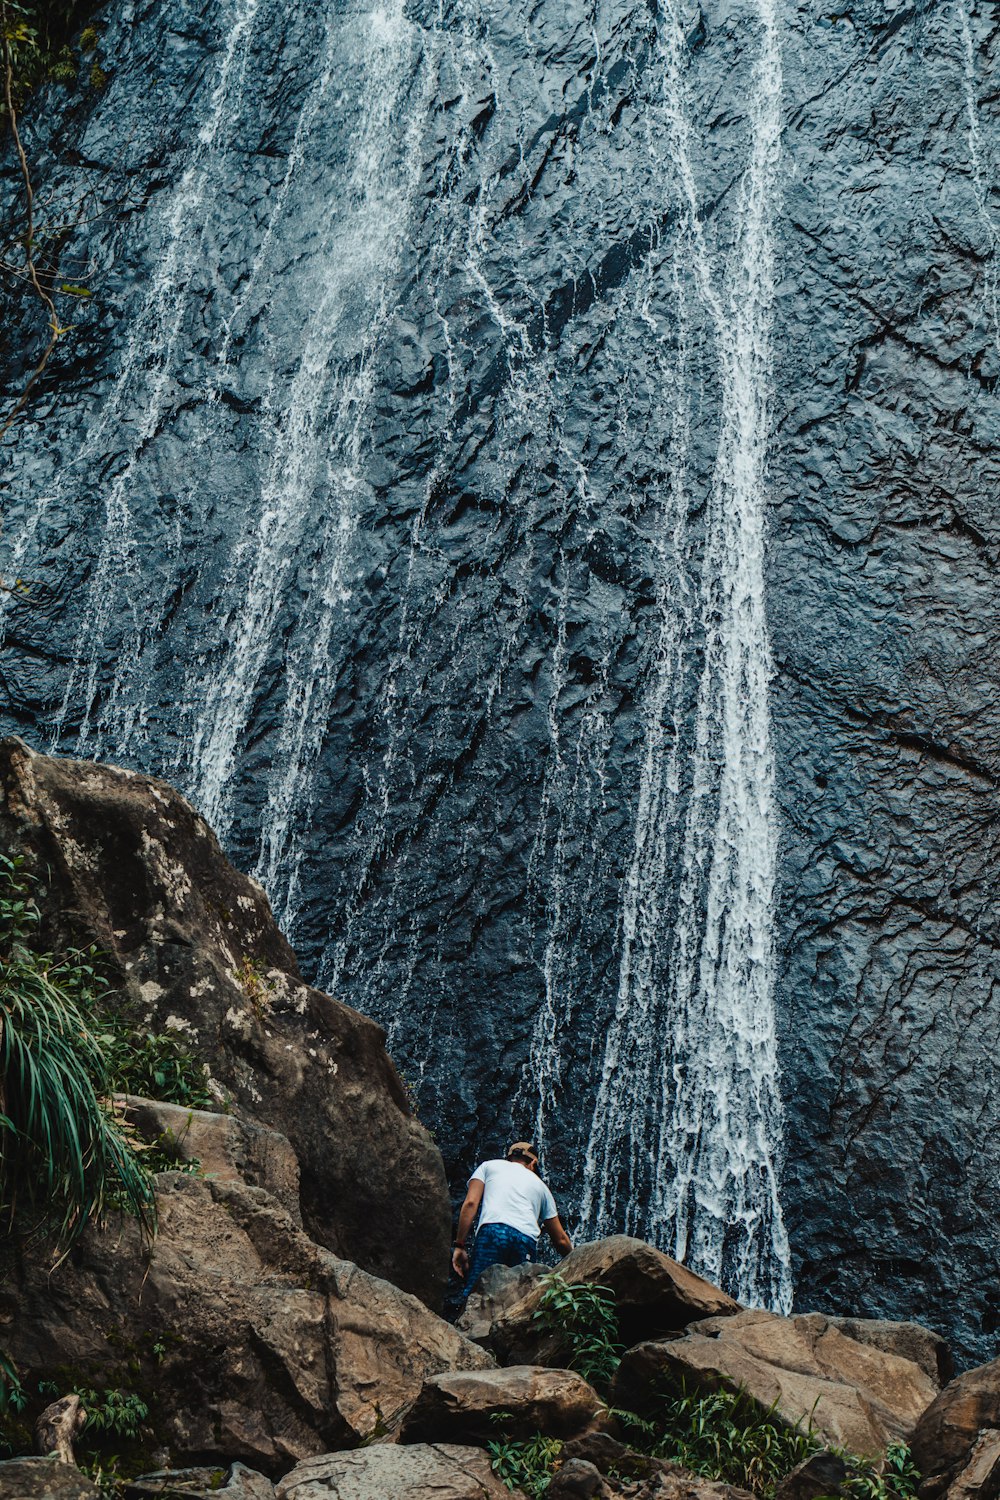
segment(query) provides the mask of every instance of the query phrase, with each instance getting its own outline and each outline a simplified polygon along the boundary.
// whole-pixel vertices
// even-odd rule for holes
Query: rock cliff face
[[[131,772],[36,755],[17,739],[0,742],[0,846],[24,858],[39,880],[37,899],[52,940],[100,947],[111,983],[118,982],[153,1031],[178,1027],[209,1066],[217,1088],[249,1122],[229,1153],[250,1182],[260,1181],[297,1215],[322,1245],[433,1303],[440,1300],[450,1241],[450,1213],[440,1154],[411,1112],[377,1025],[301,982],[292,952],[276,926],[261,888],[229,866],[208,826],[172,788]],[[254,1147],[260,1124],[279,1129],[293,1145],[301,1177],[277,1152]],[[206,1170],[219,1170],[214,1155],[202,1152]]]
[[[98,272],[18,437],[3,568],[33,586],[5,601],[5,720],[33,740],[167,776],[181,785],[270,894],[313,978],[382,1022],[442,1141],[454,1183],[500,1135],[540,1131],[552,1185],[589,1228],[646,1232],[745,1296],[784,1297],[786,1251],[771,1178],[780,1154],[775,1037],[785,1112],[782,1200],[800,1306],[927,1320],[970,1356],[990,1352],[995,1324],[996,830],[998,236],[997,16],[975,0],[639,5],[393,0],[371,10],[273,0],[110,2],[100,13],[110,86],[82,103],[46,95],[26,136],[42,183],[58,205],[91,184],[110,210],[78,229],[71,251]],[[29,304],[14,299],[5,323],[5,391],[19,391],[32,349]],[[246,1038],[223,1044],[236,1088]]]

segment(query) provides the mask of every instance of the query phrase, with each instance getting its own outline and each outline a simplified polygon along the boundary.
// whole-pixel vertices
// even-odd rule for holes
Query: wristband
[[[465,1250],[466,1246],[465,1242],[461,1242],[455,1241],[453,1244],[453,1249]]]

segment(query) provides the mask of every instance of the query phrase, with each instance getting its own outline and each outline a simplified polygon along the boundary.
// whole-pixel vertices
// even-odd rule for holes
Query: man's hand
[[[469,1267],[469,1256],[467,1250],[457,1246],[453,1248],[452,1257],[452,1266],[456,1274],[464,1280],[467,1274]]]

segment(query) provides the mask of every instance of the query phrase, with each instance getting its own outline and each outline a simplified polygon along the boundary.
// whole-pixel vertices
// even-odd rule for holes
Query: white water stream
[[[644,1228],[699,1272],[724,1283],[743,1301],[787,1309],[792,1301],[789,1252],[778,1196],[781,1120],[773,994],[773,923],[776,839],[768,696],[771,665],[764,600],[764,530],[773,299],[773,225],[781,133],[781,57],[772,0],[759,0],[759,55],[748,92],[749,155],[737,195],[735,247],[724,266],[712,263],[699,222],[692,158],[690,108],[683,94],[680,29],[674,9],[666,6],[664,48],[666,103],[696,285],[714,326],[719,363],[721,417],[701,589],[704,662],[698,696],[690,795],[680,856],[681,880],[664,994],[656,970],[674,766],[663,758],[662,732],[677,646],[669,610],[651,689],[632,859],[625,884],[619,982],[587,1155],[582,1212],[586,1232],[606,1232],[622,1223]],[[652,1181],[652,1203],[641,1210],[643,1184]]]
[[[400,0],[362,10],[326,9],[326,30],[242,280],[212,303],[208,373],[198,397],[201,448],[225,439],[223,396],[255,319],[255,349],[273,357],[252,427],[254,490],[233,498],[222,587],[186,672],[174,773],[223,838],[232,831],[263,702],[273,712],[260,792],[257,870],[286,926],[300,915],[304,837],[352,626],[351,608],[378,458],[373,437],[415,219],[432,212],[435,232],[420,267],[420,295],[445,349],[422,505],[413,517],[395,641],[369,712],[382,750],[364,763],[348,871],[319,978],[335,992],[356,976],[358,1002],[413,1042],[419,1073],[447,1043],[440,987],[417,982],[434,919],[395,895],[423,878],[425,851],[446,848],[455,891],[476,885],[478,826],[452,830],[448,798],[455,742],[466,747],[492,718],[527,638],[547,638],[538,694],[549,742],[526,866],[525,945],[538,955],[538,998],[517,1105],[546,1144],[567,1085],[567,1041],[604,993],[609,1023],[594,1039],[593,1072],[599,1079],[580,1201],[585,1231],[633,1230],[650,1236],[748,1302],[787,1307],[791,1283],[777,1187],[782,1127],[774,1026],[772,927],[776,851],[763,564],[781,65],[773,0],[759,0],[748,51],[760,49],[747,84],[747,152],[731,209],[735,245],[723,256],[703,232],[696,175],[700,142],[684,83],[685,45],[672,3],[660,10],[657,61],[663,81],[645,122],[646,160],[622,161],[598,84],[606,35],[597,3],[580,34],[594,57],[579,136],[545,142],[552,111],[535,14],[514,38],[475,0],[421,29]],[[130,496],[171,413],[192,301],[228,156],[236,150],[255,30],[273,0],[237,0],[191,155],[154,221],[157,269],[81,458],[95,454],[136,410],[119,470],[107,484],[103,535],[55,735],[78,723],[78,750],[146,765],[153,639],[168,585],[145,575]],[[582,689],[571,662],[589,579],[578,540],[618,518],[649,515],[653,602],[645,621],[646,675],[634,785],[608,787],[615,724],[613,623],[588,644],[593,672]],[[618,198],[634,192],[641,262],[550,340],[550,288],[536,285],[517,205],[531,193],[541,140],[572,174],[574,150],[598,157],[562,234],[564,283],[578,293],[621,220]],[[436,535],[435,490],[468,437],[459,412],[470,388],[485,401],[484,346],[500,371],[481,468],[483,519],[471,583],[456,585],[448,535]],[[621,886],[613,996],[586,948],[620,852],[601,838],[616,797],[635,796]],[[704,535],[690,524],[697,492],[689,394],[703,374],[718,391],[717,446]],[[572,422],[598,345],[621,397],[618,424],[606,453]],[[290,266],[282,258],[282,229],[293,214],[309,223],[308,252]],[[631,477],[640,407],[657,479]],[[464,587],[492,633],[470,640]],[[347,142],[328,180],[327,125]],[[118,653],[108,698],[99,696],[111,639]],[[672,200],[678,216],[668,244],[659,227]],[[482,138],[476,120],[488,105],[495,124]],[[431,964],[447,968],[444,935]],[[710,350],[695,376],[695,343]]]

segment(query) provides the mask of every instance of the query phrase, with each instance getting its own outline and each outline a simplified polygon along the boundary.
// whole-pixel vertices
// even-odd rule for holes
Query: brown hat
[[[524,1141],[519,1141],[514,1143],[508,1148],[507,1155],[507,1159],[517,1156],[527,1155],[536,1160],[538,1159],[538,1152],[532,1143]]]

